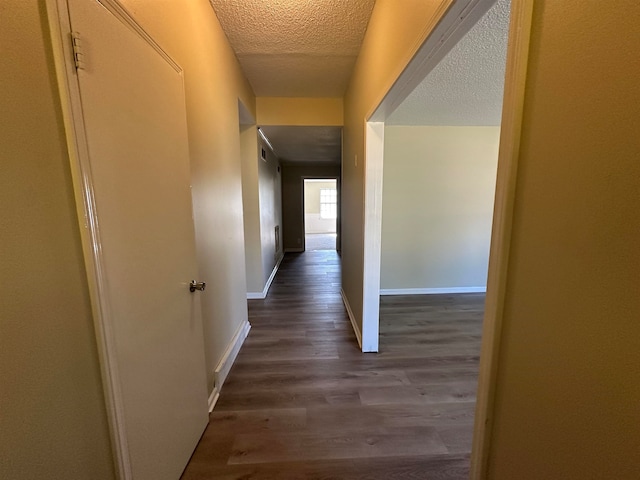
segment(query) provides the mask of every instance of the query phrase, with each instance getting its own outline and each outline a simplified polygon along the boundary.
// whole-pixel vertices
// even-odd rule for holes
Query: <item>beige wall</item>
[[[484,287],[486,282],[500,128],[496,127],[459,126],[453,127],[431,126],[387,126],[385,130],[381,272],[381,289],[408,289]]]
[[[363,293],[364,209],[363,205],[364,191],[364,138],[365,122],[374,111],[427,36],[427,26],[442,0],[378,0],[375,5],[361,49],[345,97],[344,111],[345,123],[343,142],[342,185],[342,287],[353,311],[358,326],[362,329]]]
[[[260,216],[262,266],[263,270],[262,287],[264,287],[283,251],[282,246],[282,233],[281,174],[280,161],[260,137],[258,147],[266,152],[267,160],[257,159],[257,165],[259,176],[259,192]],[[276,252],[275,226],[280,226],[280,243]]]
[[[493,434],[489,460],[490,479],[637,479],[640,471],[640,192],[640,64],[638,60],[640,2],[597,2],[540,0],[535,2],[515,202],[515,210],[498,372]]]
[[[93,328],[63,130],[44,3],[7,0],[0,5],[0,41],[2,52],[0,103],[2,115],[1,143],[2,249],[2,280],[3,300],[0,304],[0,411],[0,453],[0,477],[11,479],[33,478],[62,479],[79,478],[112,479],[114,475]],[[195,219],[201,277],[210,284],[203,299],[207,363],[211,390],[214,370],[236,330],[247,317],[244,260],[238,98],[255,114],[255,100],[207,0],[164,2],[160,8],[145,1],[126,0],[122,3],[184,69],[191,153]]]
[[[258,166],[258,138],[257,127],[253,126],[241,126],[240,133],[242,164],[242,183],[245,254],[245,265],[247,281],[247,292],[261,292],[264,286],[263,280],[264,276],[263,268],[260,226],[260,208]]]
[[[278,261],[282,255],[282,185],[280,161],[260,136],[256,126],[241,128],[242,154],[242,191],[244,210],[245,250],[247,278],[247,294],[261,294]],[[280,226],[278,248],[276,252],[275,226]],[[260,156],[263,148],[267,157],[266,163]]]
[[[255,126],[241,128],[244,222],[246,267],[247,277],[247,293],[262,293],[267,281],[282,253],[282,232],[281,177],[279,160],[258,134]],[[276,252],[275,226],[280,226],[280,243]],[[261,149],[265,149],[267,161],[260,159]]]
[[[0,5],[0,43],[2,51],[0,101],[0,296],[0,478],[9,480],[28,479],[114,479],[114,473],[89,299],[60,104],[58,99],[53,60],[43,2],[26,2],[22,0],[5,0]]]
[[[340,178],[340,166],[316,166],[312,165],[306,166],[285,166],[282,167],[282,205],[283,227],[283,243],[285,251],[301,251],[304,247],[304,193],[303,182],[304,178]]]
[[[246,285],[238,99],[255,119],[255,99],[250,86],[243,75],[234,53],[230,47],[208,0],[165,0],[160,9],[156,3],[145,0],[123,0],[123,4],[149,33],[184,69],[189,131],[197,247],[201,278],[208,283],[207,294],[202,296],[206,357],[210,391],[213,385],[213,372],[238,328],[247,318]]]
[[[343,126],[343,98],[322,98],[258,97],[256,101],[257,121],[258,125],[319,126]]]

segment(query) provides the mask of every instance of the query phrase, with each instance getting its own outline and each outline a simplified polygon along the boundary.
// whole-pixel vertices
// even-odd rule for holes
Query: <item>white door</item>
[[[124,415],[124,428],[132,475],[135,480],[177,480],[186,465],[208,421],[207,394],[200,298],[206,291],[189,292],[189,281],[198,279],[191,198],[188,143],[182,72],[146,38],[122,17],[95,0],[68,0],[71,28],[79,38],[81,61],[78,78],[98,224],[106,302],[113,331],[114,354]]]

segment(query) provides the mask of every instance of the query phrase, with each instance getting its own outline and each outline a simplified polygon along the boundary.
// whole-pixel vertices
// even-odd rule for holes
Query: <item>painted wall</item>
[[[381,289],[409,289],[485,287],[487,274],[500,128],[489,126],[386,126],[385,131],[381,270]]]
[[[238,100],[248,109],[251,116],[255,119],[255,98],[209,2],[205,0],[169,0],[162,2],[162,8],[146,0],[123,0],[123,4],[149,33],[184,69],[188,121],[189,129],[196,236],[201,277],[209,286],[202,297],[206,358],[210,392],[213,386],[213,373],[235,333],[247,319],[245,258]]]
[[[258,125],[309,126],[342,126],[344,122],[343,98],[309,98],[287,97],[256,97],[256,103],[257,121]],[[282,165],[282,229],[281,234],[283,251],[298,252],[304,250],[304,206],[302,181],[305,176],[314,177],[340,177],[340,166],[311,165],[303,167],[286,166]],[[338,234],[337,247],[340,248],[340,221],[337,226]]]
[[[260,204],[258,166],[258,139],[257,126],[241,126],[240,131],[242,166],[242,193],[243,197],[245,257],[245,266],[247,281],[247,292],[262,292],[264,285],[264,276],[262,260],[262,252],[260,226]]]
[[[640,104],[640,64],[638,59],[640,2],[589,2],[540,0],[535,2],[515,200],[515,207],[498,371],[493,436],[489,460],[489,479],[569,479],[594,478],[636,479],[640,470],[640,248],[640,118],[637,111]]]
[[[281,175],[279,160],[259,135],[255,126],[241,128],[244,221],[247,282],[247,294],[261,294],[268,280],[283,252],[282,245],[282,232]],[[280,239],[276,250],[275,227],[280,226]],[[261,149],[265,149],[267,160],[263,161],[260,157]]]
[[[261,244],[263,275],[262,282],[263,288],[283,253],[282,246],[282,188],[281,169],[279,160],[262,139],[258,137],[258,148],[265,149],[267,160],[257,159],[259,179],[260,223],[261,233]],[[275,226],[280,226],[278,251],[276,247]]]
[[[311,165],[307,166],[290,166],[284,165],[282,168],[282,204],[283,226],[283,243],[285,251],[303,251],[304,247],[304,193],[303,182],[304,178],[340,178],[340,166],[328,166],[324,165],[318,166]],[[340,222],[338,222],[338,231],[340,228]]]
[[[353,312],[357,326],[362,329],[363,298],[364,206],[364,168],[365,121],[373,112],[427,36],[429,22],[443,0],[378,0],[375,4],[362,47],[346,92],[344,108],[345,124],[343,140],[342,185],[342,287]]]
[[[65,480],[85,478],[111,480],[114,474],[87,283],[82,253],[60,103],[58,99],[52,50],[43,2],[25,2],[21,0],[5,0],[0,5],[0,43],[2,49],[0,105],[0,322],[0,478]]]
[[[322,189],[337,189],[337,181],[331,181],[319,182],[315,181],[308,181],[304,183],[304,201],[305,233],[309,234],[326,233],[336,233],[336,219],[324,218],[320,218],[321,206],[320,196]]]
[[[310,98],[288,97],[258,97],[256,101],[257,121],[258,125],[316,126],[343,126],[343,98]]]

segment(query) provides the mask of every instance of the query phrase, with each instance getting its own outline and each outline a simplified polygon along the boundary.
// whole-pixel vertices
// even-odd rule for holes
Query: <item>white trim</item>
[[[284,253],[302,253],[305,251],[304,248],[285,248],[284,251]]]
[[[507,57],[504,95],[493,224],[490,252],[480,360],[480,368],[471,458],[470,480],[481,480],[488,477],[488,470],[498,365],[510,249],[523,115],[534,0],[512,1]]]
[[[214,387],[213,391],[211,393],[208,398],[208,410],[210,414],[213,410],[219,398],[220,394],[219,390]]]
[[[263,291],[264,295],[265,299],[267,295],[270,287],[276,275],[280,265],[284,257],[284,254],[283,254],[279,256],[278,260],[271,273],[266,283]]]
[[[379,308],[381,257],[382,211],[383,162],[384,156],[384,122],[367,122],[365,130],[365,153],[366,161],[364,167],[364,247],[362,335],[362,352],[377,352],[379,345]]]
[[[348,315],[361,350],[362,348],[362,336],[359,328],[356,322],[355,317],[345,293],[341,287],[341,296]]]
[[[268,279],[262,292],[247,292],[247,299],[265,299],[268,293],[268,291],[273,281],[281,263],[284,257],[283,253],[279,258],[270,275]]]
[[[257,126],[257,130],[260,136],[272,152],[273,154],[277,156],[273,147],[269,140],[259,126],[258,128]],[[261,160],[262,158],[265,162],[266,160],[266,154],[263,158],[261,154]]]
[[[219,397],[220,392],[231,368],[251,328],[249,321],[244,321],[240,326],[226,349],[224,354],[214,371],[214,387],[209,397],[209,412],[212,411]]]
[[[486,286],[476,286],[472,287],[449,287],[427,288],[417,288],[395,289],[380,289],[380,295],[386,296],[397,295],[420,295],[443,294],[479,293],[486,293]]]

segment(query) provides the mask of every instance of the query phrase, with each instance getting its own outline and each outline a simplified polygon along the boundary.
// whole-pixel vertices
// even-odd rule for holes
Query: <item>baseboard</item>
[[[359,345],[362,350],[362,335],[360,330],[356,322],[355,317],[353,313],[348,300],[344,292],[341,287],[341,295],[343,302],[348,314],[350,320]]]
[[[219,398],[220,394],[218,389],[214,387],[214,389],[211,393],[208,399],[209,412],[210,414],[213,410],[217,401]]]
[[[301,253],[305,251],[304,248],[285,248],[284,251],[286,253]]]
[[[248,321],[245,321],[238,329],[217,366],[214,371],[214,387],[209,397],[209,412],[212,411],[217,401],[222,387],[242,345],[248,334],[251,327]]]
[[[440,294],[474,293],[486,293],[486,286],[477,286],[475,287],[455,287],[433,288],[420,288],[398,289],[380,289],[380,295],[417,295]]]
[[[265,298],[266,298],[269,289],[276,275],[280,265],[284,257],[284,253],[279,256],[279,257],[271,273],[271,274],[266,283],[264,290],[263,290]]]
[[[247,292],[247,299],[265,299],[268,293],[268,291],[273,281],[281,263],[284,257],[284,254],[282,254],[277,261],[268,279],[262,292]]]

